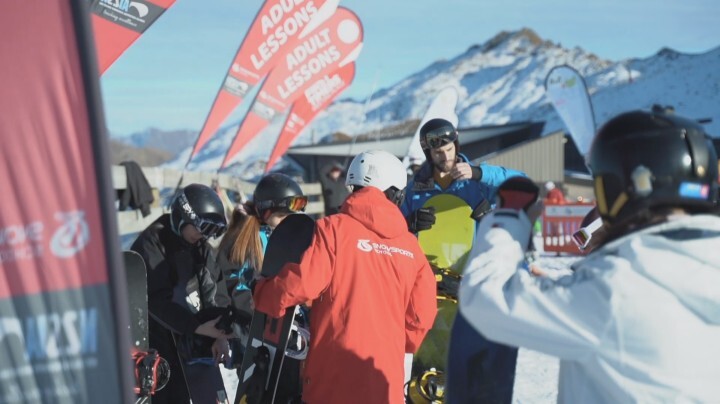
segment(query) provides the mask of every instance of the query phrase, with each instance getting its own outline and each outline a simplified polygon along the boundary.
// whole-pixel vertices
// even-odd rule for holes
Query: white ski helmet
[[[401,161],[395,156],[388,152],[381,150],[372,150],[361,153],[354,158],[350,164],[346,178],[346,186],[351,186],[374,187],[382,191],[386,191],[393,187],[400,191],[404,190],[407,184],[407,176],[406,171]]]

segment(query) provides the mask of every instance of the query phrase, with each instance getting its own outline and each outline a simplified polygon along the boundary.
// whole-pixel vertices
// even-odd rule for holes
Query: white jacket
[[[460,290],[460,309],[469,322],[491,340],[536,350],[560,358],[558,401],[570,403],[681,402],[720,402],[720,217],[708,215],[682,216],[614,240],[573,265],[575,273],[555,280],[536,278],[528,273],[523,262],[526,243],[530,236],[531,226],[524,212],[498,210],[482,220],[465,271]]]

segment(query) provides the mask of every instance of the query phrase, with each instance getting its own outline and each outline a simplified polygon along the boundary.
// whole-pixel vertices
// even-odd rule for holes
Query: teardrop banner
[[[90,8],[92,15],[92,23],[95,40],[99,71],[101,75],[168,9],[174,4],[176,0],[90,0]]]
[[[355,61],[362,48],[363,32],[361,22],[355,13],[344,7],[338,7],[334,15],[314,30],[301,36],[301,42],[285,54],[284,61],[277,65],[268,76],[256,97],[249,111],[240,126],[220,168],[224,168],[276,115],[286,110],[312,84],[319,78],[331,73],[338,68]]]
[[[552,68],[546,77],[545,84],[546,95],[565,125],[582,156],[587,157],[595,132],[596,124],[591,99],[585,81],[578,71],[567,65],[562,65]]]
[[[115,197],[111,176],[108,139],[101,102],[99,78],[88,3],[76,0],[0,2],[0,25],[7,34],[0,49],[0,59],[11,63],[0,63],[0,109],[4,117],[0,120],[0,228],[0,403],[134,403],[128,324],[129,312],[116,218]]]
[[[340,68],[331,74],[323,76],[305,90],[303,94],[294,102],[266,165],[265,172],[268,172],[287,150],[293,142],[319,113],[324,110],[352,83],[355,73],[355,63],[350,63]]]
[[[247,94],[260,82],[277,63],[287,51],[297,45],[302,32],[314,29],[335,13],[340,0],[267,0],[258,13],[245,36],[210,109],[189,159],[193,158],[212,137],[223,122],[244,99]]]

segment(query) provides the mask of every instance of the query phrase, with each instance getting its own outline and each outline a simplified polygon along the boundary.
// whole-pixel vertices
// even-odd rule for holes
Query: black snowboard
[[[123,255],[128,293],[128,299],[130,311],[130,322],[129,327],[132,345],[131,352],[135,365],[136,383],[135,391],[137,404],[151,403],[150,392],[154,383],[151,375],[140,375],[145,356],[149,350],[148,322],[147,285],[145,264],[141,255],[134,251],[123,251]]]
[[[235,403],[271,403],[276,400],[278,393],[278,381],[283,367],[286,349],[296,311],[294,307],[286,310],[285,316],[281,319],[274,319],[259,311],[254,310],[248,341],[245,349],[236,396]],[[310,245],[315,227],[313,219],[303,214],[294,214],[287,217],[275,228],[268,241],[261,272],[265,278],[276,276],[285,264],[290,262],[299,263],[303,254]]]
[[[129,327],[133,349],[140,351],[146,351],[149,349],[148,326],[148,307],[146,269],[144,261],[140,254],[134,251],[124,251],[123,254],[128,290],[128,298],[130,306],[130,323]]]

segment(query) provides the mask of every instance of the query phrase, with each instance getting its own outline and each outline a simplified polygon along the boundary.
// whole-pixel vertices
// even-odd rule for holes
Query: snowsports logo
[[[94,14],[107,20],[137,32],[142,33],[166,10],[148,1],[136,0],[96,0],[91,2],[91,9]]]
[[[33,259],[42,257],[45,250],[43,245],[45,238],[45,224],[39,220],[28,224],[12,225],[0,229],[0,263]],[[52,254],[60,258],[70,258],[86,247],[90,240],[90,231],[83,211],[72,211],[68,212],[57,212],[54,217],[61,223],[51,238],[49,247]]]
[[[42,243],[44,226],[42,222],[37,221],[24,225],[12,225],[0,229],[0,263],[17,261],[31,259],[42,256],[43,248]]]
[[[86,221],[84,212],[80,211],[71,211],[73,212],[56,213],[55,217],[63,224],[55,231],[50,243],[50,249],[55,256],[62,258],[67,258],[71,257],[83,249],[88,243],[90,239],[89,227]]]
[[[406,256],[410,258],[414,258],[414,254],[412,252],[396,247],[380,243],[372,242],[368,239],[358,239],[357,248],[364,252],[373,252],[373,251],[377,254],[382,254],[390,256],[393,256],[393,254],[398,254]]]

